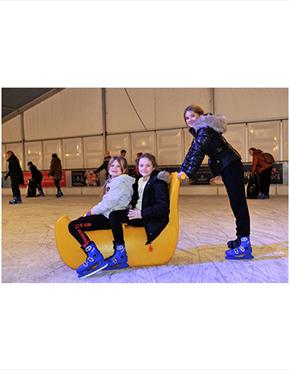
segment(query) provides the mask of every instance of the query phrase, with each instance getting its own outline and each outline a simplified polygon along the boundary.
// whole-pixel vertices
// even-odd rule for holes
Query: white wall
[[[144,130],[144,128],[126,94],[125,89],[119,89],[106,89],[107,132],[110,134],[112,133],[129,132],[134,132]],[[147,129],[155,129],[154,91],[154,89],[147,88],[149,89],[139,88],[141,89],[127,89],[130,98]]]
[[[98,134],[102,133],[102,116],[101,93],[101,89],[65,89],[60,92],[28,110],[24,114],[24,118],[25,140],[34,140],[56,138],[60,138]]]
[[[127,90],[131,103],[126,93],[125,89],[106,89],[107,128],[108,133],[134,132],[138,131],[176,128],[184,126],[183,115],[183,111],[186,106],[196,102],[203,106],[206,111],[210,111],[210,89],[178,89],[174,88],[170,89],[152,88],[132,88]],[[135,112],[134,107],[135,107],[139,115]],[[146,127],[143,126],[142,121]]]
[[[2,150],[13,150],[20,159],[22,166],[30,160],[41,169],[49,169],[52,153],[57,153],[62,161],[63,167],[67,169],[80,168],[96,168],[102,163],[105,149],[105,139],[103,133],[102,100],[101,89],[81,89],[66,89],[24,112],[24,154],[22,142],[21,116],[19,115],[2,125],[2,142],[6,145]],[[149,130],[145,131],[124,90],[124,89],[106,89],[107,150],[113,155],[119,154],[121,149],[126,149],[128,163],[134,163],[137,152],[152,152],[160,165],[177,165],[181,163],[192,141],[192,137],[185,127],[183,120],[183,110],[188,104],[197,103],[207,111],[211,111],[211,88],[194,89],[176,88],[169,89],[155,88],[131,88],[127,90],[141,118]],[[217,113],[224,112],[229,120],[228,130],[224,135],[241,154],[243,161],[248,161],[248,147],[255,146],[272,153],[277,160],[288,160],[288,89],[214,89],[214,106]],[[2,170],[7,170],[5,158],[2,163]],[[246,123],[255,119],[261,122]],[[265,122],[269,119],[275,119],[271,122]],[[203,163],[207,164],[207,157]]]
[[[22,139],[21,120],[21,116],[19,115],[2,124],[2,143],[11,142],[21,141]]]
[[[279,121],[275,122],[264,122],[254,123],[248,124],[248,142],[249,148],[253,147],[261,149],[265,152],[268,152],[272,154],[276,160],[280,160],[280,147],[281,145],[279,127]]]
[[[240,121],[245,122],[255,120],[280,119],[288,117],[288,89],[284,88],[228,88],[220,89],[218,88],[214,90],[215,113],[224,113],[230,122],[235,122]]]
[[[242,161],[248,161],[248,152],[246,143],[247,137],[247,125],[245,124],[236,124],[232,125],[227,125],[227,130],[224,135],[224,136],[229,143],[238,151],[242,158]]]

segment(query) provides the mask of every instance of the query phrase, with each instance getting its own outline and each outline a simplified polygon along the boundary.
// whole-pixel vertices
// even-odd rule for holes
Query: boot
[[[38,197],[44,197],[45,195],[43,191],[42,191],[38,193],[37,196]]]
[[[22,203],[21,197],[14,197],[13,200],[9,201],[9,204],[18,204]]]
[[[78,267],[77,272],[79,278],[82,278],[87,277],[96,273],[104,269],[108,266],[108,264],[104,259],[102,255],[98,249],[97,248],[94,242],[90,242],[84,249],[85,253],[87,254],[87,258],[85,262],[80,266]]]
[[[245,237],[241,237],[241,239],[240,246],[236,248],[227,250],[225,253],[226,254],[225,258],[228,259],[233,259],[237,260],[242,259],[252,259],[253,257],[252,253],[252,249],[250,240],[249,236],[243,236]]]
[[[116,244],[114,241],[114,254],[110,257],[109,257],[105,260],[108,264],[108,265],[106,269],[107,270],[119,269],[129,267],[127,261],[128,263],[128,259],[126,251],[125,246],[124,244]]]
[[[235,240],[231,240],[227,242],[227,245],[229,249],[233,249],[239,247],[241,242],[241,236],[239,235],[236,236],[238,237]]]
[[[63,196],[63,194],[61,190],[57,192],[56,197],[58,198]]]

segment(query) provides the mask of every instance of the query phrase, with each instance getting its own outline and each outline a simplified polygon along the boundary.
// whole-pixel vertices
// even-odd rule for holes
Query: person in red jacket
[[[256,175],[259,176],[260,188],[260,192],[258,196],[258,199],[269,199],[269,194],[271,178],[272,168],[272,164],[266,161],[265,157],[263,156],[263,152],[259,149],[253,147],[249,149],[249,154],[253,157],[252,164],[252,175]]]

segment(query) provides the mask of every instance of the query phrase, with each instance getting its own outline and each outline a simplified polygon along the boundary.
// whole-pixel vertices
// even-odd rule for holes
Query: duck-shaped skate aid
[[[159,236],[149,245],[145,244],[147,239],[144,227],[138,227],[123,225],[124,231],[124,238],[126,245],[126,249],[128,257],[128,263],[129,267],[157,265],[166,264],[171,258],[175,251],[178,239],[179,229],[178,200],[179,189],[180,183],[177,172],[171,174],[169,191],[170,201],[170,207],[169,222]],[[68,227],[71,220],[66,216],[62,216],[56,223],[55,228],[56,246],[61,258],[65,264],[74,269],[78,267],[84,262],[86,257],[78,243],[69,232]],[[86,231],[91,240],[95,242],[98,248],[105,258],[111,256],[113,252],[113,238],[111,230]]]

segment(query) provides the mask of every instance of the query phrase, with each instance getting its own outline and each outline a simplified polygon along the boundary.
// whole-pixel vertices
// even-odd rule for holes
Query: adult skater
[[[226,188],[232,210],[236,220],[236,240],[232,240],[227,243],[229,249],[225,253],[227,259],[249,259],[253,258],[250,237],[250,219],[245,192],[243,167],[239,153],[230,145],[222,135],[226,130],[226,118],[222,115],[213,115],[209,113],[205,114],[203,109],[197,105],[189,105],[184,112],[184,119],[186,124],[189,128],[190,133],[195,137],[183,162],[178,177],[180,178],[184,174],[188,177],[193,177],[198,170],[205,156],[208,155],[209,159],[209,165],[214,176],[221,175]]]
[[[107,171],[106,172],[106,180],[109,174],[108,169],[108,165],[111,158],[110,152],[106,152],[106,154],[105,154],[103,163],[94,171],[94,172],[97,176],[99,172],[103,170]]]
[[[35,183],[38,190],[38,195],[36,196],[43,196],[45,195],[43,191],[42,184],[43,175],[34,164],[30,161],[27,164],[31,172],[32,178],[32,179]]]
[[[18,159],[13,152],[13,151],[8,150],[6,154],[6,158],[9,164],[8,165],[8,172],[5,177],[5,181],[10,175],[11,183],[11,187],[13,195],[13,199],[9,201],[9,204],[17,204],[22,203],[19,185],[24,185],[24,181],[23,172],[22,170]]]
[[[249,154],[253,157],[252,164],[252,176],[257,175],[259,178],[260,193],[259,191],[258,199],[270,199],[269,193],[271,180],[271,175],[273,167],[274,158],[270,154],[266,154],[271,157],[267,162],[267,157],[264,156],[262,151],[253,147],[249,149]]]
[[[62,178],[62,170],[61,161],[55,152],[54,154],[53,152],[50,165],[50,169],[48,175],[53,177],[55,185],[57,189],[57,192],[56,197],[58,198],[63,196],[62,190],[61,190],[60,186],[60,182]]]

